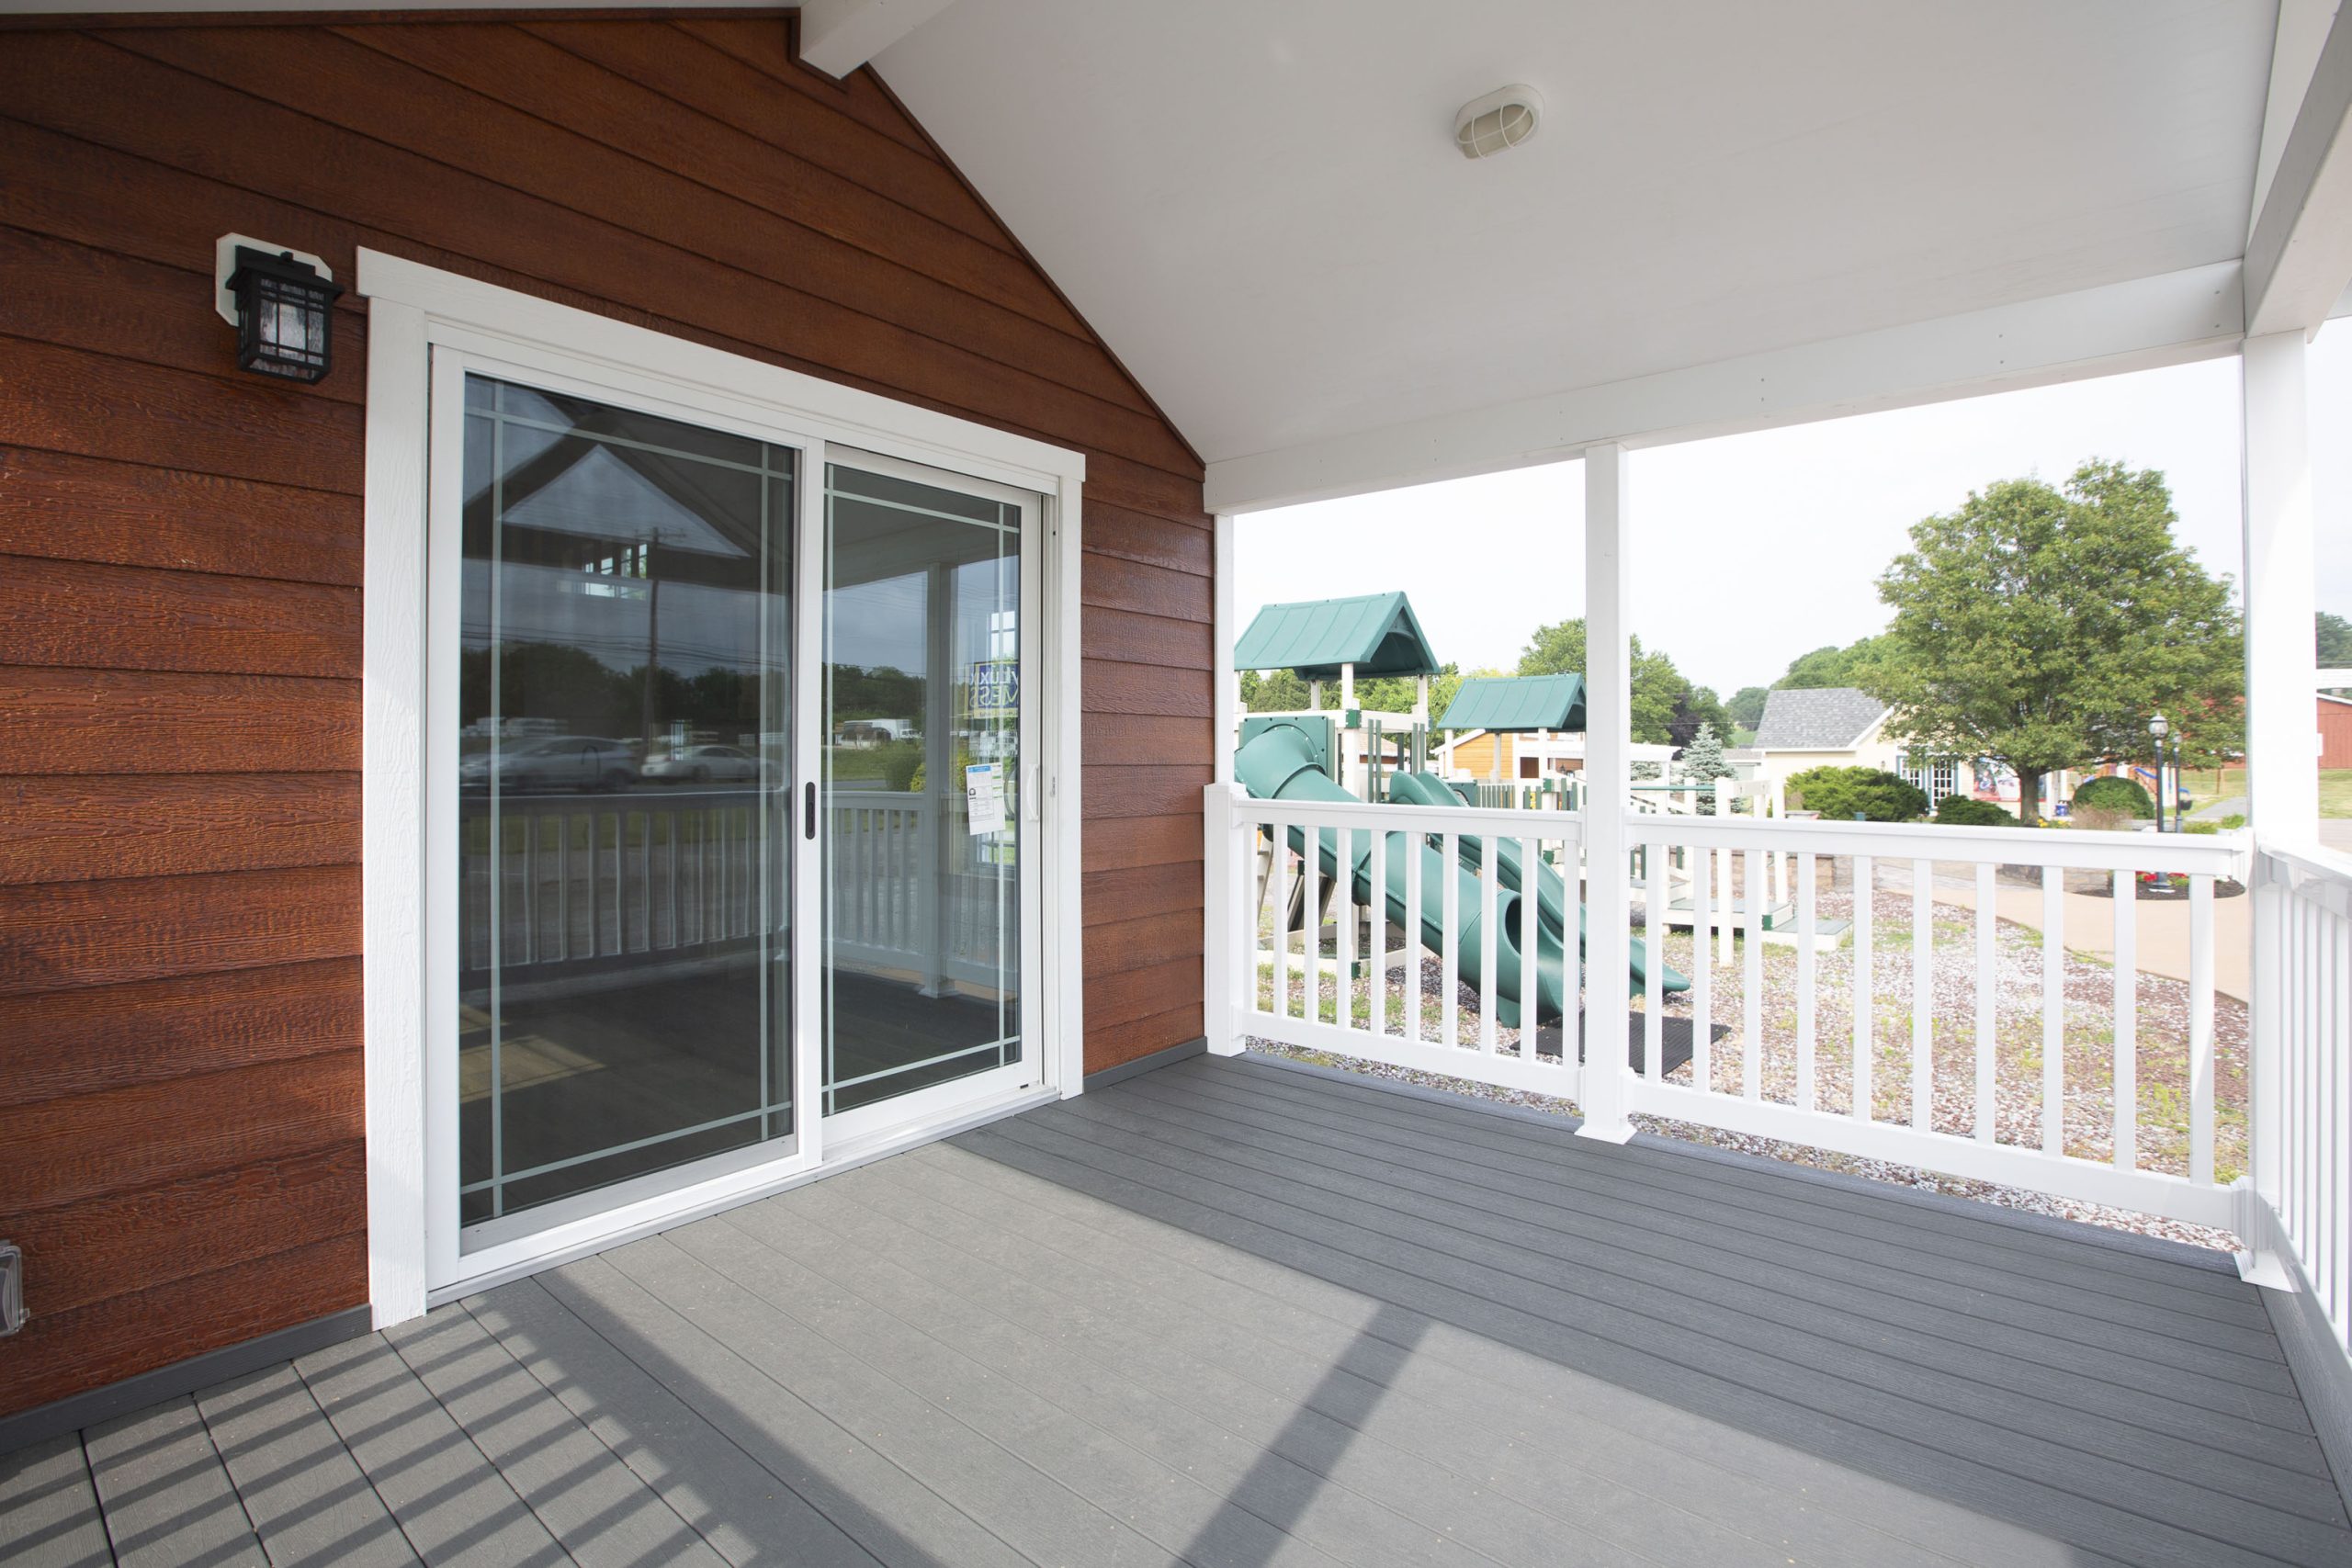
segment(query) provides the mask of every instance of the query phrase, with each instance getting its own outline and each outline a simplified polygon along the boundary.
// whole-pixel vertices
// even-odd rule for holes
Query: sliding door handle
[[[813,840],[817,835],[818,794],[816,783],[810,782],[805,784],[804,832],[807,839]]]

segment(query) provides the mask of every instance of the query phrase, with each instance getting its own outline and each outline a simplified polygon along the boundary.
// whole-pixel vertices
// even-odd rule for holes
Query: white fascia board
[[[1348,434],[1208,465],[1204,505],[1214,513],[1240,513],[1569,459],[1600,441],[1646,446],[2190,361],[2231,352],[2243,334],[2240,263],[2228,261],[2089,289]]]
[[[799,59],[836,78],[843,78],[944,10],[953,0],[805,0],[800,8]]]
[[[2352,280],[2352,140],[2345,131],[2352,118],[2352,16],[2338,10],[2299,105],[2248,241],[2245,260],[2248,336],[2293,330],[2316,333]]]

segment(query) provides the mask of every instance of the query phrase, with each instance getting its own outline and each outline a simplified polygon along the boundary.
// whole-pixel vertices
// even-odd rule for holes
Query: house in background
[[[2317,696],[2316,724],[2321,746],[2319,765],[2324,769],[2352,769],[2352,697],[2323,693]]]

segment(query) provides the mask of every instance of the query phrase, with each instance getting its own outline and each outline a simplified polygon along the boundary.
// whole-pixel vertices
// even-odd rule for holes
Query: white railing
[[[2352,859],[2314,846],[2284,846],[2265,840],[2254,857],[2257,1083],[2254,1111],[2257,1153],[2240,1229],[2254,1255],[2258,1279],[2307,1292],[2337,1354],[2352,1357]]]
[[[1613,1071],[1629,1111],[2231,1228],[2238,1212],[2229,1187],[2246,1164],[2243,1014],[2232,1001],[2230,1101],[2222,1103],[2217,1040],[2215,901],[2220,883],[2246,875],[2245,838],[1868,824],[1633,812],[1624,820],[1637,943],[1669,961],[1690,989],[1669,1005],[1663,964],[1648,962],[1634,1005],[1632,1039],[1579,1054],[1579,1003],[1589,996],[1573,941],[1564,957],[1565,1002],[1531,1054],[1510,1026],[1513,952],[1545,951],[1544,913],[1471,858],[1471,874],[1427,902],[1425,878],[1461,863],[1464,840],[1516,845],[1520,863],[1556,866],[1575,931],[1582,819],[1570,814],[1252,800],[1212,785],[1208,800],[1212,1043],[1258,1037],[1578,1100],[1586,1073]],[[2143,873],[2181,877],[2186,890],[2159,917],[2138,886]],[[2143,922],[2157,922],[2170,975],[2142,975]],[[1386,887],[1386,916],[1419,911],[1428,929],[1370,916],[1364,895]],[[1388,866],[1402,857],[1425,881],[1391,886]],[[1521,935],[1499,953],[1484,936],[1499,923]],[[2068,952],[2070,923],[2085,942],[2109,957]],[[1357,908],[1326,896],[1338,870]],[[1424,994],[1425,958],[1442,979]]]
[[[1228,892],[1212,895],[1211,967],[1228,980],[1241,1033],[1575,1099],[1578,1076],[1575,1006],[1580,970],[1576,944],[1545,929],[1541,901],[1508,891],[1499,877],[1454,874],[1466,854],[1481,862],[1491,843],[1521,867],[1566,863],[1572,887],[1579,849],[1579,819],[1566,813],[1233,799],[1212,790],[1211,874]],[[1571,1005],[1532,1032],[1505,1021],[1517,1010],[1521,953],[1536,953],[1539,993],[1548,962]],[[1470,987],[1470,1006],[1452,981],[1423,985],[1425,961]],[[1320,937],[1327,921],[1333,928],[1329,954]]]

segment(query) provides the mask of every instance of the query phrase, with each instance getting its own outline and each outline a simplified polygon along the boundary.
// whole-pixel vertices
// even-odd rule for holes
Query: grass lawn
[[[2320,773],[2320,816],[2331,818],[2352,818],[2352,769],[2322,769]]]

